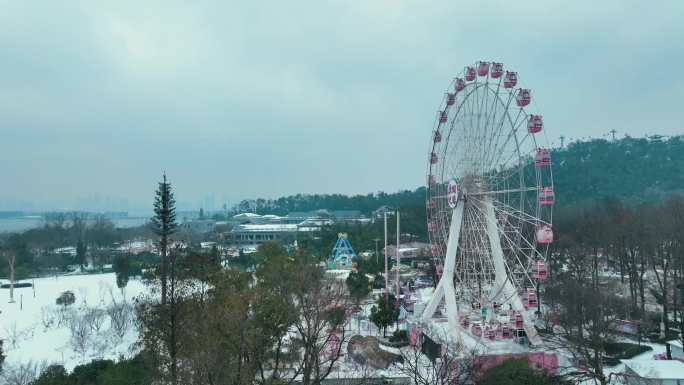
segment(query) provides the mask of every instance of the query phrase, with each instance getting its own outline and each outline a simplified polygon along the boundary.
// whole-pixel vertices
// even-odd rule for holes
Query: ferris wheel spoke
[[[500,119],[498,119],[498,123],[496,123],[494,132],[501,134],[502,130],[507,118],[510,123],[510,117],[509,108],[510,104],[514,98],[512,93],[509,93],[507,99],[505,103],[500,98],[496,99],[497,104],[502,107],[502,111]],[[498,144],[500,139],[500,135],[496,135],[496,141],[492,148],[498,148]]]
[[[510,250],[513,250],[513,252],[508,254],[513,254],[515,257],[514,264],[516,261],[522,271],[526,271],[525,264],[520,260],[519,255],[521,255],[517,252],[517,245],[504,233],[498,230],[499,236],[499,242],[502,238],[507,241],[510,246]],[[504,258],[503,261],[507,271],[512,273],[516,269],[512,269],[509,263],[509,258]],[[475,205],[476,209],[481,212],[482,215],[486,215],[483,209]],[[516,287],[518,286],[516,280],[512,279],[512,281]],[[498,223],[492,223],[496,225],[498,229]],[[486,221],[490,219],[485,218]],[[531,280],[529,276],[527,278]]]

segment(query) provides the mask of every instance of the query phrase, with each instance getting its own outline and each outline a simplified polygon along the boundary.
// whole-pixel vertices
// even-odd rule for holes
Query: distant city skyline
[[[618,135],[684,134],[679,108],[684,96],[684,82],[677,68],[684,60],[682,1],[479,2],[467,5],[455,1],[417,2],[378,1],[222,2],[200,4],[171,0],[158,5],[136,2],[3,2],[0,6],[0,171],[0,209],[86,209],[90,206],[134,210],[150,208],[161,173],[166,171],[174,187],[180,208],[231,205],[248,198],[272,198],[300,193],[366,194],[370,192],[414,189],[424,183],[430,130],[447,83],[465,66],[480,60],[498,60],[520,74],[521,84],[533,90],[533,108],[543,115],[549,144],[558,145],[560,135],[567,139],[608,137],[614,128]]]

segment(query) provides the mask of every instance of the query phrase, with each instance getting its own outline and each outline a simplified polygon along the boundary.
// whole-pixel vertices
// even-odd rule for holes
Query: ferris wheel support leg
[[[460,326],[458,318],[458,309],[455,298],[454,276],[456,257],[463,218],[464,206],[465,202],[460,202],[452,212],[452,216],[451,221],[446,253],[445,263],[442,276],[432,297],[421,317],[422,321],[427,321],[432,318],[443,298],[445,300],[447,316],[450,331],[460,340]]]
[[[503,250],[501,246],[498,226],[491,198],[485,201],[487,218],[486,222],[488,238],[489,238],[492,257],[494,263],[496,279],[495,280],[498,290],[492,291],[503,293],[504,298],[508,298],[513,309],[519,312],[523,317],[525,331],[529,340],[532,345],[537,345],[541,344],[541,340],[523,304],[519,294],[506,273]]]

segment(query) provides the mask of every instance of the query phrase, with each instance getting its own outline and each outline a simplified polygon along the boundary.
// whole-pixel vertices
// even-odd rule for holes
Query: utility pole
[[[388,292],[389,288],[388,287],[389,283],[388,258],[388,253],[387,249],[388,245],[387,238],[387,212],[385,209],[384,216],[384,240],[385,248],[384,246],[385,270],[385,290],[384,294],[386,303],[388,300]]]
[[[615,141],[616,140],[615,135],[618,132],[614,129],[610,130],[609,132],[612,136],[612,141]]]
[[[561,135],[560,138],[561,143],[560,147],[563,148],[564,146],[564,144],[565,136]]]
[[[381,238],[375,238],[374,241],[375,241],[376,251],[375,255],[376,257],[376,266],[379,262],[379,254],[378,243],[380,239]]]
[[[396,214],[396,230],[397,234],[396,245],[396,305],[399,309],[400,301],[400,213],[397,209]]]

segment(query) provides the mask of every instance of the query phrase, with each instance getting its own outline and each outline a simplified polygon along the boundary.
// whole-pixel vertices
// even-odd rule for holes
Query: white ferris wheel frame
[[[484,148],[475,147],[477,143],[470,144],[474,159],[464,158],[474,165],[481,161],[480,177],[490,170],[484,170],[489,165],[508,165],[501,168],[504,182],[516,173],[520,174],[520,185],[516,188],[490,189],[468,192],[461,186],[457,187],[470,202],[466,211],[466,202],[463,198],[454,206],[446,193],[433,193],[432,186],[428,186],[428,200],[447,201],[448,206],[438,208],[449,220],[442,220],[436,232],[442,232],[442,239],[431,240],[432,244],[446,245],[442,275],[432,297],[420,317],[421,321],[428,322],[434,315],[439,306],[444,302],[449,329],[460,339],[462,328],[459,321],[459,304],[456,300],[458,291],[454,282],[462,272],[457,272],[457,259],[461,242],[465,242],[462,232],[464,228],[476,229],[481,238],[477,240],[487,252],[493,280],[488,300],[501,299],[522,316],[524,328],[531,344],[538,345],[541,340],[519,294],[521,281],[534,283],[529,270],[530,263],[521,261],[516,252],[512,252],[520,266],[515,266],[517,261],[507,261],[503,250],[525,249],[531,258],[545,258],[546,250],[538,251],[538,246],[529,234],[521,234],[523,226],[552,225],[552,206],[546,218],[542,218],[541,207],[536,198],[544,183],[544,176],[535,168],[535,185],[530,187],[524,183],[524,168],[529,165],[530,159],[520,152],[521,141],[531,140],[531,148],[538,149],[537,138],[526,130],[527,113],[523,106],[519,108],[513,120],[509,108],[515,99],[515,89],[508,91],[506,101],[500,94],[503,76],[496,82],[490,83],[489,71],[484,82],[479,82],[479,75],[460,92],[454,92],[458,100],[453,106],[456,112],[448,118],[448,134],[442,139],[449,143],[456,124],[462,124],[464,130],[472,129],[474,115],[477,120],[476,127],[491,131],[490,140],[498,141],[490,151],[495,151],[499,145],[501,129],[505,125],[510,129],[504,140],[503,149],[512,139],[517,147],[510,153],[487,153]],[[435,169],[441,172],[439,183],[452,185],[453,177],[457,173],[452,163],[452,169],[441,165]],[[496,200],[502,194],[506,196],[520,194],[520,206],[515,208],[510,201]],[[533,193],[536,205],[534,212],[525,209],[527,204],[524,200],[527,193]],[[449,145],[445,144],[443,154],[435,154],[436,141],[432,141],[431,156],[446,156]],[[501,108],[501,122],[489,124],[490,118],[496,118],[496,108]],[[518,232],[508,232],[505,227],[511,222],[518,223]],[[553,176],[549,165],[547,185],[553,189]],[[465,117],[470,118],[469,127],[465,128],[464,115],[458,120],[460,111],[465,111]],[[431,162],[428,162],[428,177],[435,176]],[[515,271],[524,276],[519,281],[511,277]],[[443,127],[438,116],[434,133]],[[445,95],[442,111],[449,113]],[[503,219],[497,217],[496,210],[506,215]],[[448,88],[453,92],[455,85],[455,79]],[[520,138],[519,134],[523,129],[526,134]],[[484,128],[481,123],[483,114],[485,118]],[[484,87],[483,96],[477,91]],[[489,98],[492,103],[490,112]],[[473,92],[477,99],[473,100]]]

